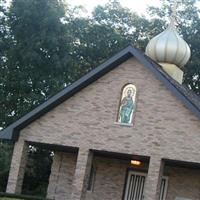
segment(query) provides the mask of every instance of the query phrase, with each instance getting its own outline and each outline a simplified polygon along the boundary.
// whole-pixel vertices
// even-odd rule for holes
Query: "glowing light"
[[[131,164],[137,166],[139,166],[143,163],[141,161],[137,160],[131,160]]]

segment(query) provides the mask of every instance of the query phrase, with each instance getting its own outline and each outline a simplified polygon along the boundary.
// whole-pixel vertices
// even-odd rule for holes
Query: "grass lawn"
[[[11,198],[1,197],[0,196],[0,200],[23,200],[21,199]]]
[[[1,192],[0,194],[0,200],[47,200],[47,199],[40,197],[29,196],[23,195],[17,195],[19,196],[16,195],[11,194],[13,195],[10,194],[6,195],[5,194],[1,196]]]
[[[0,200],[18,200],[20,199],[11,198],[7,198],[3,197],[1,198],[0,196]],[[21,198],[20,200],[22,200]]]

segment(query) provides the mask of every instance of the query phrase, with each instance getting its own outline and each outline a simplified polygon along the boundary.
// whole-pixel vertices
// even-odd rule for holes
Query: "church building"
[[[148,43],[145,53],[130,45],[122,50],[112,57],[21,118],[0,132],[0,139],[13,140],[15,143],[7,186],[7,193],[21,193],[27,158],[27,150],[30,145],[40,146],[54,151],[54,155],[46,198],[58,200],[200,200],[200,98],[182,84],[184,75],[182,69],[189,59],[191,52],[189,46],[176,31],[173,20],[166,30],[155,37]]]

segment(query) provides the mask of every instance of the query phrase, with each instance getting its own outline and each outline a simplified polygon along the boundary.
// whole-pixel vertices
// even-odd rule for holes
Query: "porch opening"
[[[148,169],[149,157],[144,156],[124,154],[118,153],[109,152],[93,150],[93,159],[87,185],[86,199],[93,199],[97,200],[104,199],[125,199],[126,187],[129,183],[127,183],[127,179],[130,171],[134,172],[138,174],[147,173]],[[142,165],[135,165],[135,166],[131,164],[131,160],[140,161]],[[142,188],[143,183],[141,178],[139,182],[137,187],[141,186]],[[141,194],[142,196],[142,190],[140,190]]]
[[[173,160],[165,159],[164,175],[168,176],[169,181],[168,182],[168,190],[166,200],[187,200],[200,199],[200,180],[200,164],[198,163]]]
[[[25,171],[23,184],[22,189],[22,194],[34,196],[38,196],[45,197],[48,185],[48,182],[50,174],[52,161],[54,154],[54,152],[48,149],[43,148],[40,146],[34,145],[29,145],[28,154]]]
[[[63,199],[71,195],[71,187],[73,178],[73,174],[75,169],[78,150],[78,148],[64,146],[58,145],[54,145],[39,143],[29,143],[28,156],[25,169],[25,172],[22,189],[22,194],[40,197],[46,197],[49,199],[56,199],[58,194],[61,200],[63,195]]]

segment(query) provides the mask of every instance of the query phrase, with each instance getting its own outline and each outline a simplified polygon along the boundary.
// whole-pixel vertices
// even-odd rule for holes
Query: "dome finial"
[[[174,20],[176,20],[177,9],[178,5],[178,1],[176,0],[174,0],[172,7],[172,14],[171,15]]]
[[[170,24],[171,26],[175,26],[176,24],[176,19],[177,15],[176,17],[177,13],[178,1],[177,0],[173,0],[173,2],[171,4],[171,11],[170,20]]]
[[[183,71],[179,68],[182,68],[188,61],[190,57],[191,53],[189,45],[186,43],[178,33],[175,28],[176,24],[177,12],[177,8],[179,0],[170,0],[171,12],[170,19],[170,23],[167,29],[165,30],[161,33],[150,40],[146,48],[146,55],[153,59],[154,61],[158,62],[165,71],[172,77],[180,83],[182,83],[183,79]]]

